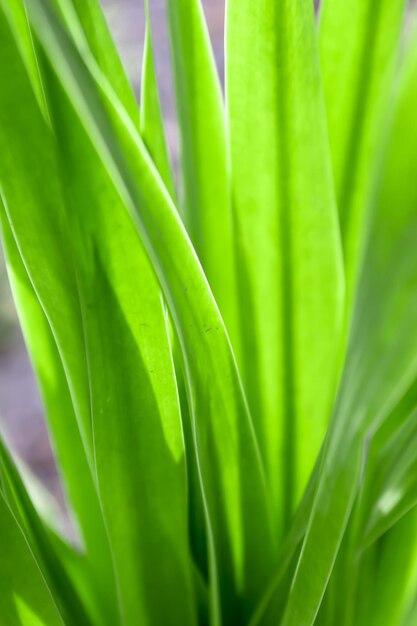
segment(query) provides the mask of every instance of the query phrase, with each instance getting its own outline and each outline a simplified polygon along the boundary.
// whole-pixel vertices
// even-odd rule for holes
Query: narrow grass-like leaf
[[[412,564],[409,560],[412,552],[413,534],[409,523],[400,521],[415,504],[416,489],[415,482],[414,444],[416,393],[417,389],[415,381],[370,441],[367,454],[365,471],[351,519],[344,537],[317,621],[318,625],[339,623],[343,626],[349,626],[360,623],[368,623],[386,613],[387,621],[402,603],[403,594],[394,592],[399,597],[391,603],[392,614],[387,607],[380,613],[374,605],[379,589],[385,584],[394,589],[398,584],[397,591],[412,574]],[[395,560],[398,570],[394,583],[389,581],[386,568],[394,553],[398,553]],[[409,530],[407,550],[403,550],[401,544],[401,533],[396,532],[397,524]],[[339,589],[344,589],[344,601],[342,606],[338,601]],[[389,597],[388,588],[383,597]],[[389,554],[385,558],[386,546]]]
[[[205,534],[204,512],[198,478],[198,471],[192,451],[193,446],[189,413],[186,397],[184,375],[182,370],[181,353],[177,338],[169,320],[167,320],[179,393],[186,450],[188,450],[187,459],[187,476],[190,537],[191,559],[196,560],[193,566],[199,609],[207,620],[207,589],[203,576],[207,576],[207,546]],[[149,3],[145,0],[146,28],[143,58],[141,91],[140,126],[141,136],[148,151],[171,197],[175,199],[176,195],[169,160],[159,96],[152,40],[152,30]]]
[[[277,620],[281,614],[290,589],[294,570],[300,553],[303,541],[307,528],[309,517],[314,499],[319,473],[320,461],[318,461],[312,474],[304,495],[303,499],[298,507],[292,523],[291,528],[286,537],[280,554],[279,565],[273,577],[260,598],[256,609],[253,613],[250,622],[250,626],[258,626],[265,618],[265,613],[271,614],[272,619]]]
[[[358,507],[356,506],[346,534],[319,613],[314,623],[318,626],[331,626],[335,624],[342,626],[399,626],[408,610],[415,590],[417,571],[415,565],[416,543],[415,512],[410,512],[378,541],[365,551],[360,548],[357,531],[357,519]],[[343,588],[343,602],[340,601],[340,592]],[[394,573],[392,578],[389,572]]]
[[[310,474],[325,432],[338,373],[338,353],[343,307],[343,276],[336,207],[334,197],[315,37],[313,6],[309,0],[261,0],[228,0],[226,27],[226,93],[231,150],[232,192],[234,204],[244,380],[257,432],[267,464],[278,529],[287,524]]]
[[[165,134],[157,81],[155,62],[153,49],[151,19],[149,9],[149,2],[145,0],[146,25],[142,68],[141,87],[140,128],[140,132],[143,140],[167,189],[173,198],[175,198],[175,190]]]
[[[142,69],[141,88],[140,131],[142,139],[172,199],[176,199],[176,192],[169,158],[159,94],[154,55],[151,19],[148,0],[145,0],[145,7],[146,25]],[[190,529],[190,543],[194,585],[196,591],[199,620],[207,621],[208,609],[208,592],[205,579],[207,558],[206,550],[207,546],[205,541],[200,536],[196,540],[196,516],[195,509],[198,508],[200,527],[204,527],[204,515],[200,490],[198,483],[198,473],[193,454],[188,451],[187,460],[188,507],[191,512],[189,521]],[[180,349],[169,319],[167,319],[168,333],[172,347],[172,353],[179,393],[186,449],[191,451],[193,447],[189,419],[189,412],[185,392],[185,386],[181,363]]]
[[[83,548],[86,554],[83,560],[83,567],[88,571],[90,578],[89,592],[100,623],[117,624],[114,572],[99,501],[78,428],[65,375],[52,333],[44,313],[33,289],[19,253],[3,209],[0,208],[0,218],[10,280],[16,305],[18,309],[21,325],[40,387],[59,467],[62,472],[63,481],[82,536]]]
[[[56,173],[50,136],[46,123],[38,106],[28,77],[4,14],[1,9],[0,20],[1,69],[8,88],[0,91],[0,148],[2,156],[0,167],[1,194],[9,223],[33,286],[47,316],[58,347],[68,381],[87,458],[92,466],[92,440],[87,369],[77,286],[70,243],[66,235],[68,228],[64,207]],[[42,257],[47,249],[51,261],[46,265]],[[32,175],[21,185],[21,176],[28,171]],[[30,105],[34,113],[30,117],[26,114]],[[44,184],[46,171],[48,184]],[[15,93],[22,95],[16,100]]]
[[[16,244],[5,208],[1,202],[0,218],[10,280],[19,312],[20,320],[41,390],[48,419],[48,424],[70,502],[75,512],[82,536],[83,546],[87,553],[83,565],[90,573],[90,592],[102,623],[110,622],[116,623],[113,567],[99,502],[85,450],[75,416],[67,379],[53,333],[29,277]],[[29,71],[30,80],[42,111],[48,115],[43,88],[40,78],[38,63],[23,3],[3,4],[18,42],[23,48],[23,59]],[[52,183],[52,172],[48,168],[48,178]],[[17,199],[12,192],[10,199],[17,204]],[[40,231],[43,236],[43,224],[39,221]],[[36,285],[41,277],[37,276]]]
[[[164,310],[158,286],[135,231],[83,129],[53,78],[49,77],[48,88],[62,161],[62,172],[68,177],[67,202],[73,222],[73,234],[76,247],[89,363],[96,464],[99,489],[117,570],[124,618],[127,622],[158,623],[170,621],[192,625],[194,620],[188,553],[185,468],[178,400],[168,342]],[[163,547],[164,564],[155,562],[155,550]],[[165,592],[161,603],[161,588]]]
[[[77,119],[69,108],[56,83],[49,74],[48,101],[58,136],[63,139],[64,128],[71,128],[71,135],[61,142],[60,153],[65,205],[68,212],[68,237],[73,247],[79,297],[82,312],[88,362],[88,377],[94,426],[94,459],[101,499],[117,571],[123,618],[129,622],[158,623],[171,619],[175,623],[193,624],[193,613],[187,545],[187,511],[185,499],[185,476],[177,396],[167,341],[164,312],[158,287],[130,220],[112,189]],[[23,127],[14,125],[14,145],[24,144]],[[42,134],[32,136],[34,143],[51,134],[45,123]],[[164,563],[155,562],[155,547],[164,551]],[[33,101],[31,109],[35,129],[39,114]],[[20,94],[27,88],[21,75]],[[163,603],[160,594],[160,587],[165,590]],[[177,603],[177,596],[184,597],[184,602]],[[35,143],[34,148],[38,152],[42,146]],[[44,170],[40,175],[48,176],[50,171]],[[170,518],[166,517],[166,506],[170,511]],[[43,279],[38,270],[38,281]],[[53,160],[52,139],[50,147]]]
[[[365,500],[363,515],[364,520],[363,543],[366,546],[372,543],[382,535],[391,527],[405,514],[417,504],[417,412],[415,409],[402,428],[392,438],[389,442],[379,453],[374,463],[370,468],[366,483]]]
[[[180,135],[182,187],[183,195],[181,204],[187,229],[201,262],[234,344],[235,350],[239,350],[236,332],[236,320],[231,201],[228,175],[224,107],[221,89],[204,15],[200,0],[166,0],[173,63],[174,79]]]
[[[417,144],[417,127],[414,112],[417,98],[415,75],[417,55],[412,53],[403,71],[394,120],[390,132],[389,148],[381,176],[381,182],[376,201],[376,215],[361,277],[349,344],[347,360],[328,438],[316,495],[306,535],[282,621],[285,626],[313,623],[338,551],[358,489],[362,467],[371,435],[387,417],[415,380],[417,372],[417,358],[414,347],[417,341],[417,329],[415,322],[417,307],[417,260],[415,247],[412,243],[416,236],[416,190],[406,182],[413,179],[416,160],[413,155]],[[322,521],[331,519],[331,525]],[[273,611],[267,619],[273,618]]]
[[[390,528],[411,509],[409,488],[412,488],[414,472],[406,448],[412,448],[412,434],[415,429],[414,411],[416,395],[416,387],[414,383],[374,435],[370,434],[365,471],[352,514],[347,527],[317,620],[318,625],[338,623],[344,626],[357,625],[360,614],[362,620],[371,620],[373,614],[378,614],[376,608],[371,608],[375,600],[373,585],[382,586],[385,576],[380,577],[378,572],[384,559],[385,544],[398,544],[389,550],[398,552],[398,562],[404,562],[404,576],[407,577],[407,554],[401,550],[400,537],[395,531],[391,534]],[[344,589],[344,601],[342,606],[339,601],[339,589]],[[364,580],[369,581],[363,594]],[[398,573],[396,580],[402,579]],[[390,541],[391,536],[397,538]],[[410,548],[412,540],[410,533]]]
[[[402,624],[410,608],[417,589],[417,571],[416,567],[417,549],[417,510],[413,509],[403,519],[382,538],[374,551],[373,557],[375,561],[373,576],[369,578],[369,570],[364,568],[364,575],[360,579],[358,585],[359,597],[356,602],[357,607],[351,626],[398,626]]]
[[[389,138],[387,156],[381,177],[382,187],[379,193],[380,210],[385,219],[386,233],[384,242],[384,251],[389,249],[389,237],[396,235],[404,246],[408,237],[412,237],[412,228],[417,206],[417,194],[414,186],[408,183],[413,179],[417,155],[417,126],[413,112],[417,104],[417,91],[415,78],[417,74],[417,46],[415,42],[407,50],[397,102],[395,117]],[[413,444],[416,436],[417,420],[417,377],[413,377],[405,394],[376,436],[373,444],[377,457],[368,482],[371,489],[381,490],[378,499],[369,498],[374,505],[373,513],[369,512],[367,533],[371,532],[371,526],[381,523],[383,529],[390,520],[382,521],[384,511],[395,519],[400,511],[406,512],[415,502],[415,469],[416,457]],[[392,278],[394,291],[403,276],[411,275],[414,260],[411,253],[402,252],[397,265],[397,272]],[[412,278],[410,278],[408,304],[411,310],[414,303]],[[405,300],[399,300],[398,311],[405,310]],[[410,220],[409,233],[403,221],[405,215]],[[381,515],[376,514],[382,498],[382,506]],[[405,376],[407,370],[399,368],[399,372]],[[379,263],[377,276],[382,276]],[[375,527],[372,533],[379,535]],[[399,207],[395,212],[392,207]]]
[[[363,257],[365,241],[369,225],[369,209],[376,171],[379,161],[378,153],[384,142],[385,133],[381,131],[387,116],[399,46],[401,28],[405,5],[405,0],[354,0],[350,2],[335,0],[323,0],[320,10],[320,53],[335,184],[343,244],[349,308]]]
[[[98,64],[107,77],[136,127],[139,127],[139,114],[135,96],[112,38],[99,0],[52,0],[59,7],[74,38],[81,51],[85,49],[92,52]]]
[[[136,224],[161,284],[180,338],[187,369],[187,386],[193,421],[193,433],[203,491],[211,528],[210,563],[214,594],[216,568],[220,573],[224,586],[221,601],[225,615],[244,613],[252,606],[270,571],[273,555],[263,474],[245,400],[228,339],[220,316],[176,211],[138,135],[100,71],[91,58],[81,59],[50,9],[47,2],[36,0],[30,3],[30,14],[39,38],[56,72],[126,206],[127,211]],[[111,126],[101,102],[102,97],[115,128]],[[213,615],[217,612],[215,596],[211,604]],[[237,604],[237,597],[241,598],[241,609]]]
[[[28,21],[25,5],[23,0],[16,0],[12,2],[8,2],[5,0],[1,0],[1,6],[15,34],[17,44],[21,52],[22,58],[28,72],[32,81],[32,85],[40,107],[47,114],[45,106],[44,96],[41,83],[39,77],[38,65]]]
[[[416,547],[415,510],[407,515],[370,548],[363,551],[354,551],[353,547],[358,548],[357,541],[346,550],[346,540],[342,548],[328,590],[316,622],[318,626],[337,624],[344,626],[355,626],[376,625],[398,626],[403,623],[403,619],[409,610],[415,590],[416,579],[415,556]],[[343,603],[337,600],[340,588],[344,590]],[[344,563],[344,570],[339,568],[342,563],[341,555],[351,560]],[[388,572],[395,574],[392,578]],[[403,541],[406,535],[407,541]]]
[[[54,600],[65,623],[83,626],[90,626],[91,621],[59,557],[39,516],[36,511],[19,474],[9,454],[2,441],[0,441],[0,477],[1,493],[20,527],[39,567],[53,595]]]
[[[0,597],[0,621],[7,626],[62,626],[64,623],[53,600],[52,596],[40,571],[15,517],[6,503],[0,488],[0,546],[1,556],[0,579],[1,592]]]

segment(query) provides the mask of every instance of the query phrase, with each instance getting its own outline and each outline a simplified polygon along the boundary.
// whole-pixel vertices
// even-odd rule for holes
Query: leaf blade
[[[171,196],[175,199],[175,189],[166,140],[158,88],[152,38],[152,30],[149,6],[149,2],[145,0],[146,25],[143,58],[142,68],[141,91],[140,128],[140,133]]]
[[[210,514],[217,560],[231,582],[230,607],[224,607],[225,611],[235,609],[236,596],[244,594],[249,606],[253,604],[255,592],[263,583],[270,570],[273,551],[262,470],[245,400],[228,339],[217,308],[174,207],[138,136],[97,67],[87,58],[90,75],[44,2],[35,1],[30,7],[32,21],[46,52],[90,137],[140,233],[143,242],[162,287],[180,338],[187,365],[187,383],[193,414],[194,435]],[[117,131],[112,130],[98,97],[97,86]],[[260,549],[265,551],[266,559],[261,563],[256,559]],[[259,512],[255,518],[243,512],[255,509]],[[213,378],[206,377],[208,366]],[[128,171],[127,162],[135,171]],[[221,466],[222,475],[215,475]],[[211,567],[217,567],[212,559]]]
[[[336,208],[334,199],[315,39],[313,8],[309,2],[244,2],[228,0],[226,25],[226,93],[236,229],[243,360],[242,371],[273,494],[277,532],[282,533],[306,484],[324,435],[336,380],[343,305],[343,277]]]
[[[415,116],[409,115],[415,106],[417,96],[415,78],[417,56],[414,47],[401,74],[394,116],[389,134],[389,146],[382,170],[370,240],[360,281],[345,367],[335,408],[317,493],[302,551],[294,577],[283,620],[285,626],[301,623],[312,624],[317,612],[341,542],[359,485],[362,459],[366,458],[370,436],[383,422],[416,379],[417,360],[414,348],[416,339],[415,314],[417,309],[416,288],[417,281],[415,249],[410,243],[416,235],[416,200],[414,187],[404,184],[413,174],[416,161],[414,152],[417,145]],[[322,523],[323,516],[332,518],[332,525],[328,527]],[[335,481],[345,475],[345,485]],[[391,211],[394,202],[399,211]],[[347,475],[350,467],[353,473]]]
[[[2,554],[0,573],[2,592],[0,600],[0,615],[3,622],[15,626],[29,626],[34,623],[38,626],[62,625],[63,622],[53,601],[50,591],[47,586],[19,527],[3,497],[4,493],[0,492],[0,521],[1,529],[0,538]]]
[[[46,411],[48,426],[67,494],[82,535],[83,548],[86,552],[84,559],[84,565],[91,578],[91,594],[102,623],[117,623],[114,573],[99,501],[80,435],[67,382],[55,341],[44,313],[31,284],[21,258],[5,215],[4,209],[0,208],[0,220],[10,282],[22,329],[40,389]]]
[[[320,8],[319,37],[321,66],[322,70],[336,193],[341,224],[349,307],[354,294],[361,265],[369,227],[369,210],[380,154],[386,135],[380,131],[387,118],[388,110],[399,46],[401,28],[406,3],[402,0],[379,2],[355,2],[348,4],[331,0],[324,0]]]
[[[225,115],[223,98],[201,0],[184,1],[166,0],[167,9],[178,123],[180,132],[180,155],[183,192],[180,204],[186,226],[228,329],[235,351],[239,352],[239,337],[237,332],[233,230],[233,222],[227,158]]]

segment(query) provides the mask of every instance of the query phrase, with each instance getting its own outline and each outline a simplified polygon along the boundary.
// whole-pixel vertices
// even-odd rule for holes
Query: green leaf
[[[117,617],[114,612],[117,605],[114,588],[115,584],[112,562],[97,491],[90,471],[75,417],[68,385],[54,338],[45,315],[33,289],[19,253],[3,209],[0,208],[0,219],[10,281],[21,324],[43,399],[49,428],[66,492],[76,518],[82,537],[83,549],[86,553],[83,564],[90,576],[90,593],[93,597],[93,604],[98,612],[100,623],[117,624]]]
[[[1,553],[0,574],[0,621],[8,626],[51,626],[64,624],[48,588],[22,532],[16,520],[6,502],[0,488],[0,549]]]
[[[221,598],[224,614],[237,615],[237,598],[243,598],[245,614],[250,609],[271,570],[271,564],[274,554],[270,531],[268,508],[261,465],[243,392],[225,329],[200,267],[171,200],[163,187],[144,146],[112,90],[92,58],[85,56],[82,60],[46,2],[36,0],[30,3],[30,15],[38,36],[52,65],[102,161],[130,217],[137,228],[162,287],[180,339],[186,366],[188,396],[192,412],[193,434],[209,526],[212,616],[218,616],[217,573],[228,583]]]
[[[415,47],[403,70],[395,110],[395,118],[390,128],[387,154],[381,174],[380,185],[376,199],[376,214],[359,286],[346,363],[327,441],[316,494],[306,534],[282,620],[283,626],[296,626],[313,623],[327,584],[358,491],[362,465],[366,457],[370,438],[409,389],[417,374],[417,328],[415,322],[417,311],[417,255],[413,242],[417,236],[416,206],[417,207],[416,187],[408,184],[415,175],[417,136],[416,118],[413,113],[417,104],[416,72],[417,56]],[[274,611],[265,614],[265,623],[274,618]]]
[[[320,460],[318,460],[307,487],[305,491],[303,499],[298,507],[290,529],[286,536],[279,558],[279,565],[270,583],[262,595],[256,609],[253,613],[250,622],[250,626],[256,626],[264,620],[266,612],[271,613],[275,622],[282,611],[282,607],[289,592],[295,567],[298,559],[306,531],[319,476]]]
[[[9,454],[2,441],[0,439],[0,478],[1,494],[10,509],[21,529],[40,570],[50,589],[54,600],[65,623],[83,626],[90,626],[91,622],[79,597],[57,553],[54,548],[26,490],[21,478]]]
[[[175,190],[171,167],[170,165],[159,96],[152,40],[152,30],[149,9],[149,2],[145,0],[146,25],[143,58],[141,88],[140,130],[141,136],[168,191],[173,199],[175,199]]]
[[[417,46],[415,38],[406,51],[401,80],[397,95],[395,116],[389,136],[387,155],[381,177],[382,185],[378,196],[381,216],[381,230],[386,229],[384,236],[380,236],[382,254],[388,257],[389,252],[397,256],[389,274],[383,272],[381,257],[375,268],[379,282],[387,274],[391,281],[385,286],[395,294],[396,316],[412,316],[416,305],[414,294],[413,271],[416,261],[411,251],[401,249],[401,254],[397,254],[397,248],[406,246],[413,233],[417,202],[417,194],[413,185],[408,184],[415,174],[415,165],[417,161],[417,126],[413,112],[417,104],[417,91],[415,80],[417,73]],[[376,437],[374,445],[377,455],[373,471],[378,474],[378,480],[369,481],[370,487],[381,491],[375,500],[368,496],[375,509],[369,513],[367,533],[378,535],[381,529],[389,527],[390,522],[411,508],[415,502],[417,494],[415,480],[416,457],[413,444],[416,436],[417,376],[411,374],[406,391]],[[407,329],[394,316],[391,322],[392,326],[387,328],[386,335],[397,333],[393,347],[399,344],[400,356],[393,364],[398,369],[388,388],[394,387],[395,380],[401,376],[406,380],[414,362],[412,333],[406,338]],[[371,526],[381,524],[379,532],[375,527],[371,533]],[[396,243],[391,244],[391,236]],[[404,359],[411,361],[410,366]]]
[[[42,86],[39,77],[38,64],[29,25],[25,6],[23,0],[16,0],[12,2],[8,2],[1,0],[1,5],[9,24],[15,35],[17,44],[21,53],[23,61],[30,76],[35,94],[39,104],[45,115],[47,114]]]
[[[338,361],[343,305],[343,276],[336,207],[334,197],[315,37],[313,5],[309,0],[283,1],[230,0],[227,4],[226,35],[226,87],[236,239],[239,305],[243,358],[242,372],[271,486],[278,534],[288,522],[307,482],[325,433],[338,374]]]
[[[99,491],[116,565],[124,618],[129,623],[162,623],[169,620],[190,625],[194,622],[188,554],[185,464],[178,401],[169,348],[162,300],[153,274],[130,220],[112,187],[107,175],[73,112],[50,76],[48,88],[62,161],[62,171],[68,178],[68,205],[73,222],[72,232],[75,240],[81,294],[83,305],[89,366],[96,463]],[[160,549],[164,554],[164,566],[154,559]]]
[[[367,445],[366,464],[363,479],[358,487],[358,493],[353,511],[346,530],[317,619],[318,625],[339,624],[343,626],[357,626],[360,614],[364,623],[371,620],[373,612],[379,614],[372,606],[374,602],[374,583],[383,584],[383,578],[378,574],[383,558],[386,536],[379,540],[400,518],[409,511],[411,505],[407,497],[409,483],[415,481],[415,473],[410,465],[407,443],[415,427],[413,412],[415,405],[417,387],[414,381],[410,388],[383,423],[374,435],[371,430]],[[407,556],[397,544],[398,558],[407,561]],[[343,589],[344,601],[342,605],[339,600],[339,589]],[[400,541],[394,529],[395,543]],[[404,562],[404,576],[407,569]],[[367,593],[362,593],[365,585]],[[412,469],[408,478],[406,473]],[[397,574],[396,581],[400,578]],[[413,440],[411,436],[411,448]]]
[[[52,0],[60,9],[68,27],[72,34],[81,52],[85,50],[93,54],[98,64],[110,82],[136,127],[139,127],[139,111],[134,93],[112,38],[99,0]]]
[[[415,409],[402,426],[392,436],[385,446],[377,453],[374,462],[367,472],[367,479],[365,485],[364,506],[365,510],[362,512],[364,529],[362,541],[365,546],[371,544],[397,522],[406,513],[417,504],[417,455],[416,451],[417,435],[417,412]]]
[[[354,626],[397,626],[402,624],[416,596],[417,586],[417,571],[416,567],[417,549],[417,509],[410,512],[380,540],[372,556],[374,560],[373,578],[369,578],[369,570],[366,569],[358,584],[359,596],[357,603],[358,609],[354,618]]]
[[[335,0],[323,0],[320,11],[320,53],[335,184],[342,236],[349,308],[350,309],[364,252],[370,217],[369,211],[375,178],[380,161],[379,154],[387,135],[383,130],[387,116],[399,48],[400,34],[406,4],[404,0],[354,0],[350,2]]]
[[[374,582],[377,588],[383,585],[387,575],[380,576],[379,571],[385,559],[384,554],[386,544],[393,545],[388,551],[398,553],[398,562],[405,564],[402,569],[405,579],[408,575],[409,566],[407,552],[402,549],[400,535],[395,530],[396,525],[415,503],[415,468],[413,464],[413,450],[415,423],[416,387],[415,380],[410,388],[370,440],[363,479],[359,488],[356,503],[343,540],[318,618],[318,624],[340,624],[344,626],[357,626],[360,614],[364,624],[370,622],[373,614],[381,615],[374,606]],[[338,601],[339,589],[344,589],[344,601],[342,606]],[[401,585],[401,576],[397,573],[395,585]],[[412,543],[412,534],[408,533],[410,550]],[[392,602],[391,607],[394,613],[396,604]],[[388,589],[383,596],[390,596]],[[387,620],[390,612],[385,609]],[[399,603],[402,594],[397,594]],[[414,485],[414,499],[411,493]],[[406,522],[403,528],[409,528]],[[390,540],[391,535],[397,539]]]
[[[131,221],[113,190],[80,125],[51,75],[46,73],[49,105],[60,147],[54,146],[59,153],[65,206],[68,216],[66,240],[71,242],[80,302],[68,305],[81,307],[88,365],[88,379],[94,428],[94,459],[100,496],[116,568],[123,619],[133,623],[159,623],[171,619],[179,623],[190,624],[194,623],[187,531],[186,489],[181,430],[176,390],[166,333],[165,317],[160,293]],[[31,134],[37,153],[49,132],[45,124],[42,135]],[[14,145],[23,144],[22,127],[13,125]],[[38,113],[32,102],[30,122],[36,127]],[[164,551],[164,564],[155,560],[155,549]],[[39,269],[38,281],[49,277]],[[15,92],[15,97],[22,96],[24,81],[22,76],[21,92]],[[45,169],[42,173],[45,178],[51,174]],[[184,601],[178,604],[177,597],[184,597]],[[65,129],[72,129],[67,137]]]
[[[237,331],[232,222],[231,200],[227,156],[224,103],[206,23],[200,0],[166,0],[170,35],[177,110],[180,133],[182,187],[183,195],[181,204],[186,225],[232,339],[235,351],[239,351],[239,339]]]
[[[87,368],[77,283],[73,264],[71,244],[67,236],[68,225],[54,161],[54,152],[50,132],[40,110],[10,29],[2,9],[0,15],[1,68],[3,79],[9,87],[0,91],[0,149],[2,156],[0,167],[1,194],[8,222],[18,245],[25,267],[37,296],[46,314],[60,354],[70,390],[80,432],[90,466],[92,465],[92,439]],[[44,264],[44,250],[48,250],[49,264]],[[47,171],[48,185],[44,184]]]

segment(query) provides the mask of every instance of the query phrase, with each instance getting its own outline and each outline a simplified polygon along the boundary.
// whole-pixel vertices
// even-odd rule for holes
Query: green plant
[[[96,0],[0,0],[0,146],[1,224],[12,289],[45,404],[48,422],[67,493],[83,540],[80,549],[67,544],[37,512],[4,445],[0,450],[0,623],[7,625],[69,624],[148,625],[238,624],[410,626],[417,624],[417,185],[417,44],[400,38],[406,9],[404,0],[324,0],[317,30],[312,0],[227,0],[225,107],[199,0],[167,0],[181,145],[180,194],[176,191],[166,148],[154,67],[149,14],[144,55],[140,113]]]

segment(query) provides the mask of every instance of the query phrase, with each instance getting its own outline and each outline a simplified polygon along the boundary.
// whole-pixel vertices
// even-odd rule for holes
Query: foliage
[[[69,502],[82,537],[80,547],[69,544],[35,506],[4,444],[0,445],[0,623],[7,625],[159,625],[234,624],[298,626],[412,626],[417,623],[417,210],[417,39],[402,37],[406,8],[404,0],[323,0],[317,24],[312,0],[226,0],[226,97],[222,93],[200,0],[166,0],[181,148],[179,185],[175,184],[166,143],[157,85],[148,5],[140,108],[126,77],[97,0],[0,0],[0,220],[11,286],[45,406],[50,431]]]

